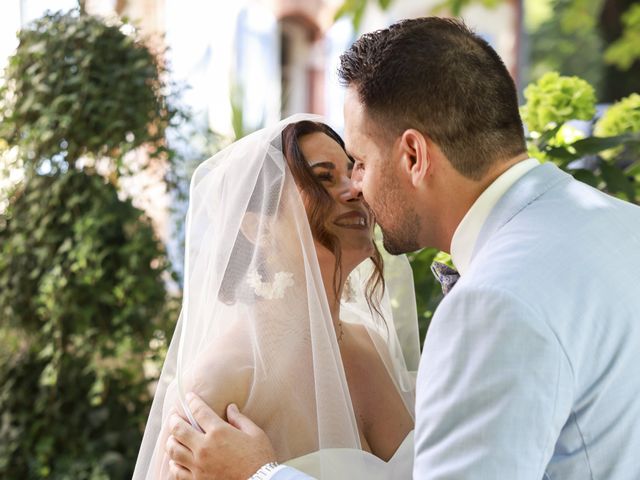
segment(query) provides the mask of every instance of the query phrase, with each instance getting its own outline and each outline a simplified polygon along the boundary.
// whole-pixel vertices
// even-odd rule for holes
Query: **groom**
[[[450,253],[461,277],[436,311],[426,339],[417,381],[414,479],[579,480],[590,479],[633,480],[640,478],[640,281],[640,208],[589,188],[553,166],[527,157],[514,84],[500,59],[487,43],[454,19],[424,18],[404,21],[362,37],[341,57],[340,75],[347,88],[345,104],[345,141],[354,159],[353,188],[363,193],[384,233],[384,246],[393,254],[434,246]],[[173,460],[172,473],[178,479],[306,479],[303,473],[271,463],[275,457],[265,434],[233,406],[228,407],[229,426],[193,396],[189,403],[205,434],[196,431],[176,415],[171,418],[173,434],[166,447]]]

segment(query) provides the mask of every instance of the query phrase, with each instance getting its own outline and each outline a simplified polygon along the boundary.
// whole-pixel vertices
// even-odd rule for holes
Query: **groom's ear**
[[[420,185],[428,173],[430,166],[429,150],[427,137],[422,133],[415,129],[406,129],[403,133],[400,139],[400,144],[401,166],[404,172],[408,174],[411,182],[416,187]]]

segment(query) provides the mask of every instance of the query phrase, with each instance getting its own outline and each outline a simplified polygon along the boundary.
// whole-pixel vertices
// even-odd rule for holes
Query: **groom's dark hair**
[[[474,33],[461,20],[427,17],[401,21],[387,28],[363,35],[342,55],[338,73],[344,85],[355,88],[368,114],[381,134],[397,136],[409,128],[414,128],[429,136],[442,150],[457,171],[472,179],[480,179],[493,164],[509,159],[526,151],[522,122],[519,114],[516,87],[502,60],[487,42]]]

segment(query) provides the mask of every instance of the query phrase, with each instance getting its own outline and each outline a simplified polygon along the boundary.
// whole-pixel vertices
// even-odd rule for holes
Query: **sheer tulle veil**
[[[185,381],[206,387],[210,362],[225,362],[226,370],[245,379],[247,401],[239,407],[267,432],[282,462],[318,451],[361,448],[357,424],[318,263],[315,247],[302,199],[282,154],[281,133],[286,125],[303,120],[323,121],[319,116],[295,115],[273,126],[252,133],[202,163],[193,175],[190,190],[190,204],[187,217],[183,308],[162,369],[134,473],[134,479],[158,478],[154,465],[161,464],[165,446],[159,440],[163,422],[172,406],[179,407],[198,429],[185,403]],[[348,293],[343,296],[341,321],[359,325],[369,335],[407,409],[413,416],[414,376],[419,360],[418,330],[411,269],[405,257],[384,256],[386,289],[380,303],[382,317],[368,307],[364,288],[374,265],[367,259],[350,275]],[[372,455],[363,453],[349,469],[358,469],[358,462],[366,463]],[[316,473],[325,471],[319,456]]]

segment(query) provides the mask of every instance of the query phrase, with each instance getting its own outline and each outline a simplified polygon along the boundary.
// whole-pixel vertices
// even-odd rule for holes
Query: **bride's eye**
[[[326,181],[331,182],[333,179],[333,175],[329,172],[323,172],[325,173],[320,173],[316,175],[317,178],[322,181]]]

